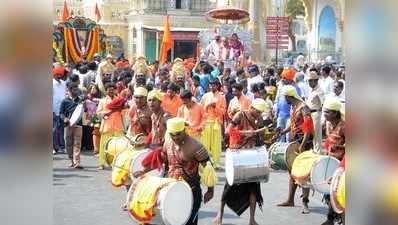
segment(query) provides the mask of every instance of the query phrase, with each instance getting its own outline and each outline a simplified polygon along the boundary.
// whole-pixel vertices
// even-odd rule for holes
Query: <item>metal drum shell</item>
[[[226,153],[225,170],[227,181],[229,185],[252,182],[268,182],[269,178],[269,171],[270,173],[269,165],[268,154],[265,146],[261,146],[253,149],[248,149],[240,150],[236,149],[232,150],[228,149]]]

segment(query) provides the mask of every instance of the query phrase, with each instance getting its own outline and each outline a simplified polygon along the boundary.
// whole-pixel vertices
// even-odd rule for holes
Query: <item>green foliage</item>
[[[298,16],[303,15],[301,16],[305,16],[305,9],[302,1],[300,0],[288,0],[285,6],[285,12],[287,17],[288,15],[289,19],[294,19]]]

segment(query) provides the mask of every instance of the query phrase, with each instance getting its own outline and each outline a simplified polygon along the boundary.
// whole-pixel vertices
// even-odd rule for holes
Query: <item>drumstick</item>
[[[239,133],[245,134],[256,133],[264,131],[267,127],[265,127],[255,130],[240,130]]]

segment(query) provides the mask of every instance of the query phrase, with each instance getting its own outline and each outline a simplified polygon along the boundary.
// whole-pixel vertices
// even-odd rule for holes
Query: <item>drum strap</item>
[[[245,118],[249,124],[253,129],[257,129],[257,127],[255,123],[253,122],[255,121],[250,120],[247,115],[246,112],[243,111],[242,114]],[[258,146],[262,145],[258,142],[260,142],[259,139],[258,133],[257,133],[254,135],[256,146],[258,145]],[[241,148],[248,143],[250,139],[246,138],[245,140],[247,140],[238,147]]]

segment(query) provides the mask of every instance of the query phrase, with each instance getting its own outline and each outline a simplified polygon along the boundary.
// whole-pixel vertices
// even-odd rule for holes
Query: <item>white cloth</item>
[[[325,100],[325,95],[323,90],[318,84],[318,86],[311,90],[309,94],[307,101],[306,99],[306,104],[308,105],[311,110],[322,110],[322,106]]]
[[[319,110],[322,110],[322,106],[325,100],[324,93],[321,87],[319,85],[310,91],[308,98],[306,102],[306,103],[311,110],[317,110],[317,112],[312,112],[311,115],[313,121],[314,127],[313,148],[316,153],[322,153],[322,122],[321,118],[323,113]]]
[[[298,82],[297,84],[301,91],[301,96],[299,96],[305,99],[309,99],[308,98],[310,92],[310,88],[309,85],[305,82],[303,81]]]
[[[323,77],[322,76],[319,80],[319,84],[323,90],[325,95],[325,96],[330,94],[333,93],[334,86],[334,82],[336,82],[329,76],[325,78]]]
[[[67,88],[66,87],[66,82],[62,80],[57,81],[57,80],[53,78],[53,112],[57,115],[59,115],[60,111],[60,108],[62,100],[66,97]]]
[[[223,49],[224,48],[221,42],[219,43],[216,42],[216,40],[214,40],[207,46],[206,51],[208,55],[210,54],[214,55],[214,56],[216,60],[221,60]]]
[[[251,89],[253,84],[260,83],[264,83],[264,80],[260,74],[257,75],[251,78],[247,78],[247,88],[248,92],[252,93]]]

